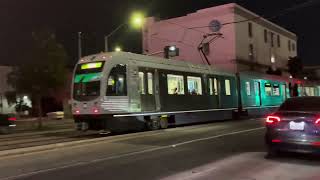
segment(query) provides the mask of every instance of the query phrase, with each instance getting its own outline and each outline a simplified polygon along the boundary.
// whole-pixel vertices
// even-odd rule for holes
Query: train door
[[[283,84],[281,86],[281,93],[283,102],[286,100],[287,96],[286,90],[286,86],[287,85]]]
[[[141,111],[144,112],[151,112],[156,110],[157,108],[156,102],[156,98],[155,94],[157,93],[158,94],[156,89],[155,82],[155,77],[156,71],[153,69],[146,68],[143,68],[139,69],[139,89],[141,104]]]
[[[256,101],[256,106],[262,106],[261,91],[261,85],[260,85],[261,83],[257,81],[255,81],[254,84],[255,95],[256,99],[255,97]]]

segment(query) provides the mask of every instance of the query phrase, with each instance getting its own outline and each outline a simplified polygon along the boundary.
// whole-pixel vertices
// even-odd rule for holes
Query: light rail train
[[[243,72],[235,74],[219,71],[210,66],[195,64],[188,62],[124,52],[113,52],[93,55],[82,58],[75,67],[72,89],[72,111],[79,130],[106,130],[115,132],[142,129],[147,128],[152,130],[166,128],[170,125],[177,125],[207,121],[232,119],[241,115],[255,116],[265,114],[274,110],[286,99],[292,96],[299,96],[305,91],[304,86],[305,82],[300,80],[247,72]],[[309,86],[307,91],[313,95],[319,95],[319,86]]]

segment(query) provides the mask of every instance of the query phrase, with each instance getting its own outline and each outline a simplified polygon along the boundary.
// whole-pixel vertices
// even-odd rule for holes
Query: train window
[[[111,71],[108,78],[107,85],[107,90],[106,95],[109,96],[126,96],[127,94],[126,75],[126,65],[116,65]]]
[[[139,89],[140,94],[145,94],[145,88],[144,73],[142,72],[137,73],[139,74],[138,91]]]
[[[183,95],[185,94],[184,91],[184,80],[183,76],[178,75],[168,74],[167,77],[168,93],[169,94]]]
[[[271,84],[267,83],[265,85],[265,92],[267,96],[271,96],[272,94],[272,89]]]
[[[151,73],[147,73],[148,85],[148,94],[152,95],[153,93],[153,74]]]
[[[212,78],[209,78],[209,91],[210,95],[213,95],[214,93],[213,85],[213,81]]]
[[[232,95],[231,94],[231,88],[230,81],[231,80],[227,79],[225,81],[225,94],[228,96]]]
[[[280,96],[280,88],[278,84],[274,84],[273,87],[273,95],[276,96]]]
[[[305,87],[305,90],[303,96],[315,96],[315,89],[312,87]]]
[[[218,81],[215,77],[214,80],[214,94],[217,95],[218,95],[218,91],[219,93],[218,88]]]
[[[250,82],[246,82],[246,90],[247,96],[250,96],[251,94],[251,86]]]
[[[201,79],[202,78],[198,77],[187,76],[188,89],[188,93],[192,95],[202,95],[202,88]]]
[[[209,78],[209,87],[210,95],[218,95],[218,83],[216,78],[212,79],[213,78]]]

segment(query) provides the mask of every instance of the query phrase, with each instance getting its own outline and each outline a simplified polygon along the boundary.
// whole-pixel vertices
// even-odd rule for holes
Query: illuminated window
[[[189,76],[187,77],[188,89],[188,93],[192,95],[202,95],[202,89],[201,78],[199,77],[195,77]]]
[[[139,85],[138,89],[140,93],[141,94],[145,94],[145,88],[144,73],[143,72],[139,72],[139,84],[137,85]]]
[[[169,94],[183,95],[185,94],[184,91],[184,80],[183,76],[178,75],[168,74],[167,77],[168,93]]]
[[[153,92],[153,74],[151,73],[147,73],[148,83],[148,94],[151,94],[152,96]]]
[[[246,82],[246,92],[249,97],[251,94],[251,86],[250,82]]]
[[[315,89],[312,87],[305,87],[305,94],[303,95],[308,96],[314,96],[315,94]]]
[[[216,78],[209,78],[209,87],[210,95],[218,95],[218,82]]]
[[[267,83],[265,85],[265,90],[266,96],[272,96],[272,88],[271,84]]]
[[[311,87],[310,90],[310,96],[315,96],[315,88]]]
[[[274,55],[271,55],[271,60],[270,58],[271,63],[275,63],[276,61],[276,59]]]
[[[280,88],[278,84],[274,84],[276,85],[273,85],[273,96],[280,96]]]
[[[231,89],[230,80],[226,79],[225,82],[225,94],[228,96],[232,95],[231,94]]]
[[[107,90],[106,95],[109,96],[125,96],[127,95],[126,74],[126,65],[122,65],[118,64],[120,65],[116,65],[111,71],[108,78],[107,83]]]

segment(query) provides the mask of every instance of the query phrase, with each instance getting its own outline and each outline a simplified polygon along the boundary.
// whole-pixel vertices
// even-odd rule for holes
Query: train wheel
[[[157,130],[161,128],[160,121],[159,119],[149,119],[151,120],[147,120],[146,123],[148,130]]]
[[[168,118],[166,117],[160,117],[160,127],[161,129],[165,129],[168,128]]]

